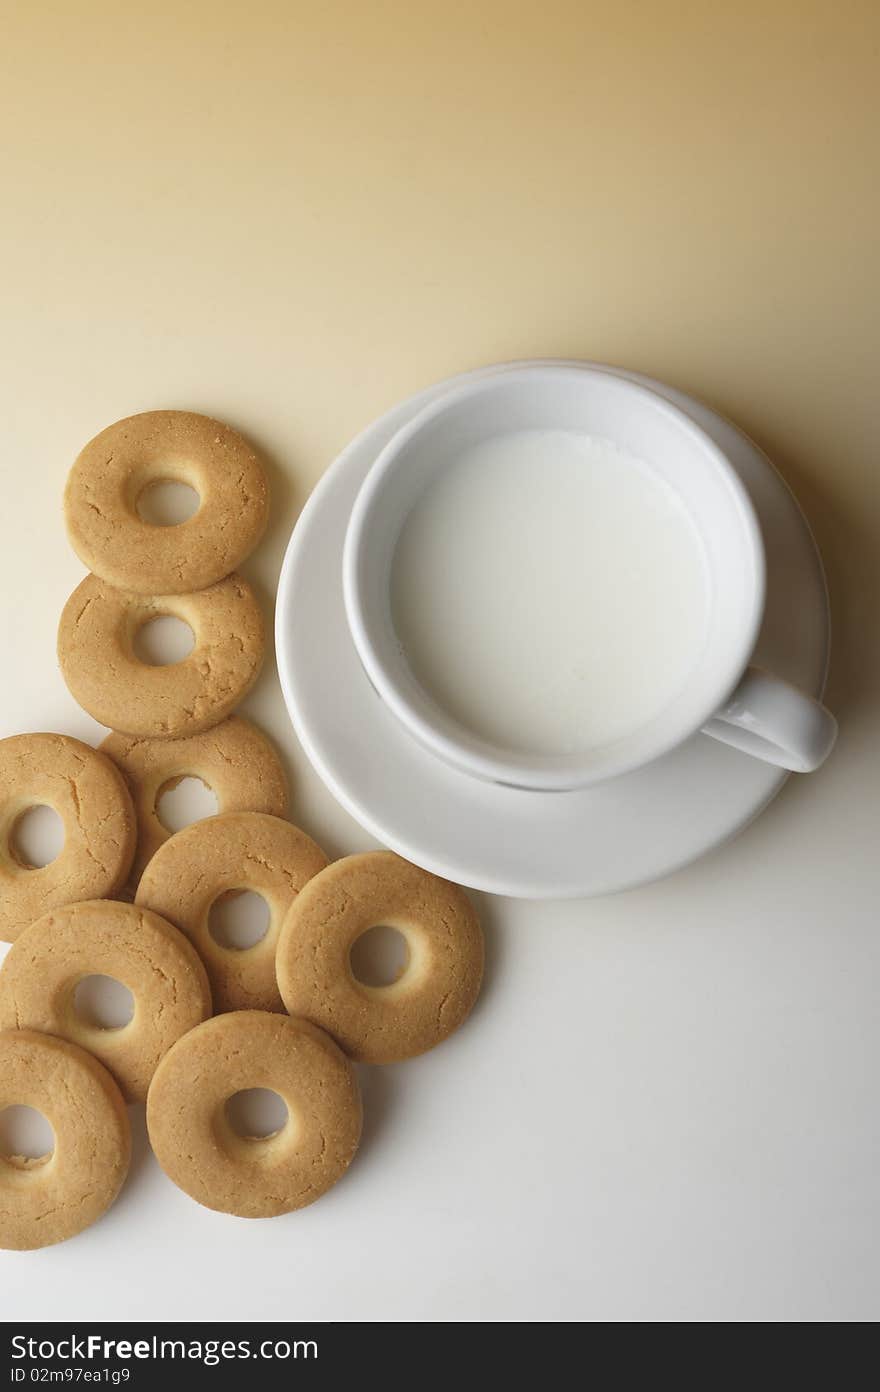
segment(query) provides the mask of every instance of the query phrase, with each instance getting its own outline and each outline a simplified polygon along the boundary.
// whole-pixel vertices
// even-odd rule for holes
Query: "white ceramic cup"
[[[837,732],[834,717],[816,700],[783,680],[749,665],[763,616],[765,592],[765,555],[757,517],[739,476],[716,444],[688,415],[651,390],[604,370],[558,366],[516,368],[450,390],[401,429],[378,456],[359,491],[348,526],[342,563],[345,605],[353,641],[372,685],[411,734],[442,759],[477,777],[528,789],[565,790],[609,779],[656,759],[700,731],[782,768],[804,772],[817,768],[831,750]],[[410,670],[392,623],[391,574],[396,543],[410,510],[437,473],[467,449],[497,435],[524,429],[568,430],[605,439],[650,464],[671,486],[687,509],[702,541],[709,579],[709,615],[705,640],[684,688],[647,723],[623,737],[576,755],[525,754],[492,745],[460,725],[421,687]]]

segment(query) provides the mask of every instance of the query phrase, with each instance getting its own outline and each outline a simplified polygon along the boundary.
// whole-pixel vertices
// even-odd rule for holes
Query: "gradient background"
[[[386,405],[432,379],[494,359],[548,355],[605,359],[670,380],[734,418],[770,453],[801,498],[824,552],[832,593],[836,645],[828,700],[843,722],[839,750],[821,774],[792,782],[772,809],[732,846],[656,887],[585,905],[484,903],[492,951],[491,989],[470,1030],[435,1055],[367,1081],[372,1124],[358,1172],[328,1200],[294,1219],[253,1226],[203,1213],[166,1184],[142,1145],[129,1188],[106,1223],[58,1250],[2,1260],[6,1316],[319,1318],[862,1319],[878,1312],[877,854],[880,502],[876,468],[880,83],[880,10],[869,0],[673,0],[524,4],[516,0],[207,4],[0,4],[2,366],[0,564],[3,657],[2,732],[45,726],[95,738],[99,731],[70,701],[54,667],[54,631],[63,602],[82,572],[64,542],[59,496],[75,451],[106,423],[136,410],[175,405],[217,414],[245,430],[270,457],[276,504],[268,540],[248,570],[269,605],[283,546],[307,491],[348,438]],[[285,746],[294,780],[294,815],[338,854],[369,843],[310,774],[287,723],[270,669],[247,707]]]

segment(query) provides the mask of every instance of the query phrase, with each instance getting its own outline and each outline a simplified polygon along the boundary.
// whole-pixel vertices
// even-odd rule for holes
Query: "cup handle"
[[[703,728],[703,732],[762,760],[795,772],[810,772],[821,766],[833,747],[838,729],[835,717],[820,703],[789,683],[755,667],[749,667],[729,701]]]

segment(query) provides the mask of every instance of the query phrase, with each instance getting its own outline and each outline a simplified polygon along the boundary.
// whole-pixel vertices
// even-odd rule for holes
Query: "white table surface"
[[[814,7],[803,31],[786,4],[738,6],[736,21],[698,3],[639,34],[636,7],[560,6],[544,21],[528,6],[501,7],[477,30],[457,7],[435,7],[429,35],[392,3],[372,25],[356,5],[212,7],[119,11],[95,0],[73,19],[29,11],[11,18],[0,95],[5,128],[18,131],[1,167],[8,207],[0,231],[4,317],[0,382],[0,734],[51,728],[97,742],[102,732],[69,697],[54,662],[56,619],[83,570],[65,543],[59,500],[71,457],[99,428],[130,412],[167,405],[215,413],[247,432],[270,458],[275,503],[269,536],[247,567],[268,612],[284,544],[308,489],[351,434],[399,396],[460,367],[531,353],[613,360],[676,382],[737,419],[778,462],[814,524],[829,570],[836,638],[828,700],[841,719],[840,746],[821,773],[791,780],[777,802],[734,843],[664,882],[614,898],[544,905],[478,897],[489,946],[486,991],[470,1023],[448,1043],[416,1062],[362,1072],[367,1118],[362,1152],[345,1180],[316,1206],[285,1218],[254,1223],[203,1211],[164,1179],[146,1145],[141,1108],[131,1109],[137,1145],[129,1183],[106,1219],[74,1240],[43,1253],[0,1253],[3,1319],[863,1320],[880,1314],[878,1055],[878,504],[869,253],[878,210],[864,133],[876,115],[869,6]],[[371,844],[312,774],[292,735],[271,661],[244,709],[279,742],[292,776],[294,817],[335,855]],[[635,74],[652,119],[614,101],[610,80]],[[603,85],[581,82],[599,33]],[[578,161],[595,129],[604,133],[588,178]],[[722,53],[728,75],[719,86],[704,75]],[[706,152],[727,149],[723,170]]]

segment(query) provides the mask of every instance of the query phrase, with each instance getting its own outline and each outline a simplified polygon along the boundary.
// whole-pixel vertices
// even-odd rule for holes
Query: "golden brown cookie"
[[[330,1032],[351,1058],[372,1063],[392,1062],[418,1055],[442,1041],[464,1021],[478,996],[483,972],[483,937],[477,916],[465,893],[457,886],[419,868],[386,850],[351,856],[333,863],[314,877],[295,900],[281,929],[276,960],[278,985],[289,1013],[308,1019]],[[349,957],[356,940],[372,927],[381,925],[397,929],[405,939],[409,957],[399,978],[387,986],[369,986],[355,979]]]
[[[137,880],[151,857],[171,834],[158,818],[157,805],[162,794],[187,777],[198,777],[215,793],[219,813],[249,809],[283,817],[287,802],[286,780],[278,755],[267,737],[246,719],[232,715],[208,731],[175,739],[159,739],[111,733],[99,747],[125,774],[133,799],[138,825],[138,842],[131,874]]]
[[[303,832],[288,822],[262,813],[237,812],[204,819],[181,830],[163,844],[148,865],[137,888],[136,905],[149,907],[166,917],[189,937],[206,965],[216,1012],[244,1009],[284,1010],[275,977],[275,949],[284,916],[305,884],[328,863],[325,853]],[[247,889],[263,897],[269,907],[270,921],[266,935],[252,947],[240,949],[220,945],[211,934],[208,920],[212,904],[226,895]]]
[[[26,1250],[48,1246],[74,1236],[102,1216],[116,1198],[128,1171],[131,1149],[130,1128],[125,1103],[112,1077],[97,1059],[68,1041],[24,1029],[0,1033],[0,1110],[13,1105],[31,1106],[44,1115],[54,1130],[55,1149],[48,1157],[33,1161],[20,1156],[0,1157],[0,1248]]]
[[[91,574],[78,586],[65,605],[58,631],[58,658],[65,681],[77,702],[100,723],[127,734],[164,737],[190,735],[217,725],[249,691],[258,677],[264,654],[265,636],[262,617],[252,589],[236,574],[206,589],[192,594],[149,596],[115,589]],[[140,626],[162,614],[172,615],[186,622],[193,631],[196,646],[184,661],[155,667],[137,659],[132,642]]]
[[[128,1101],[144,1101],[155,1068],[174,1041],[212,1014],[210,990],[204,966],[189,941],[163,918],[149,910],[110,900],[97,900],[69,905],[44,915],[21,934],[0,967],[0,1029],[24,1027],[63,1037],[89,1051],[108,1068]],[[119,1028],[101,1028],[82,1019],[74,1007],[74,992],[79,981],[90,975],[109,976],[126,986],[134,998],[133,1020]]]
[[[121,773],[105,755],[71,737],[50,733],[17,735],[0,741],[0,939],[11,941],[32,921],[57,905],[113,894],[127,879],[135,848],[136,826],[131,797]],[[56,859],[40,869],[27,866],[17,858],[12,845],[16,822],[30,808],[44,804],[54,808],[64,826],[64,846]]]
[[[243,1011],[217,1016],[189,1033],[175,1044],[158,1067],[148,1094],[147,1120],[150,1142],[162,1169],[174,1183],[205,1207],[244,1217],[270,1217],[303,1207],[323,1195],[344,1173],[358,1148],[362,1119],[360,1095],[352,1067],[331,1038],[305,1021],[261,1011]],[[288,1108],[288,1120],[281,1130],[266,1138],[243,1138],[230,1127],[224,1105],[236,1092],[254,1088],[270,1089],[280,1095]]]
[[[186,411],[160,410],[127,417],[106,428],[85,446],[69,472],[64,501],[67,530],[73,549],[89,569],[113,586],[146,595],[187,593],[211,586],[237,568],[261,539],[268,517],[268,485],[263,465],[250,445],[231,427],[208,417]],[[197,512],[185,521],[169,527],[150,525],[137,514],[137,501],[146,488],[168,480],[190,485],[201,499]]]

